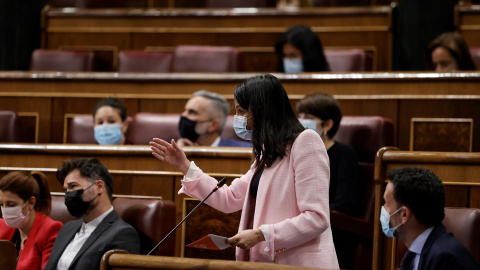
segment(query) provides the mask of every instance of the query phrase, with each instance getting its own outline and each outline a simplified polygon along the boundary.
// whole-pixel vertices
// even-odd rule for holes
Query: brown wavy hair
[[[450,54],[456,61],[460,70],[464,70],[464,71],[477,69],[476,65],[471,56],[468,45],[463,38],[460,33],[456,32],[445,32],[432,41],[428,47],[426,57],[427,67],[430,71],[435,69],[432,59],[432,52],[437,48],[441,47],[447,50]]]
[[[35,208],[34,209],[38,212],[48,215],[51,209],[51,197],[46,177],[43,173],[34,171],[28,172],[15,171],[9,173],[0,179],[0,190],[4,191],[8,191],[17,195],[26,202],[33,196],[36,198]]]

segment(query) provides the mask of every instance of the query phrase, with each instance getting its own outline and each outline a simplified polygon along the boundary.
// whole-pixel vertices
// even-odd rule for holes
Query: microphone
[[[146,255],[151,255],[151,253],[157,249],[175,230],[195,211],[200,205],[204,203],[205,200],[209,198],[212,194],[220,188],[226,183],[227,179],[228,178],[224,177],[217,183],[217,186],[192,210],[180,223],[176,225],[174,229],[172,229],[156,246]]]

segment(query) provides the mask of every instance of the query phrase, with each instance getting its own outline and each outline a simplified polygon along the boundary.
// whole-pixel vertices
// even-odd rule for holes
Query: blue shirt
[[[409,248],[410,251],[415,253],[416,254],[414,260],[414,266],[413,270],[418,269],[418,266],[420,258],[421,253],[424,245],[428,237],[432,231],[434,227],[433,226],[429,228],[428,228],[415,239]]]

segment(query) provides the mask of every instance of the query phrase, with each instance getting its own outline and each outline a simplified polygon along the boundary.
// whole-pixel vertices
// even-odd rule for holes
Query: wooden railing
[[[120,250],[111,250],[103,255],[100,270],[121,269],[150,269],[167,270],[190,269],[219,270],[230,269],[255,270],[253,269],[264,270],[320,270],[317,268],[310,268],[273,264],[246,262],[242,262],[219,260],[213,260],[169,257],[157,256],[133,255]]]
[[[383,196],[387,182],[386,173],[391,169],[407,166],[416,166],[425,168],[434,172],[443,182],[445,186],[446,198],[446,207],[457,207],[480,208],[480,153],[415,152],[403,151],[391,148],[384,148],[379,150],[375,163],[375,208],[374,241],[373,270],[381,270],[379,269],[387,270],[393,269],[400,263],[396,257],[396,241],[383,235],[379,220],[381,207],[384,203]]]

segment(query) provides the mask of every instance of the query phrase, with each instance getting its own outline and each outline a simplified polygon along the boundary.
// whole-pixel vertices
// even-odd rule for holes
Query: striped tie
[[[416,254],[415,252],[407,251],[404,256],[401,262],[400,267],[401,270],[413,270],[413,262]]]

